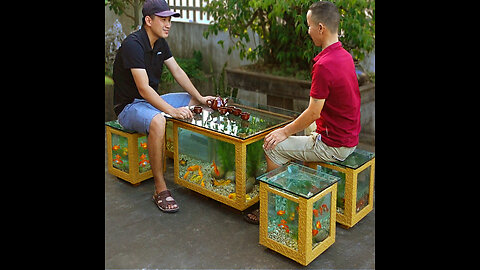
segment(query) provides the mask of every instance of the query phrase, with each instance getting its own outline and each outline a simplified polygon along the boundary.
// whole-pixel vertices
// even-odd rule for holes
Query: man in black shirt
[[[184,119],[193,117],[192,113],[187,106],[198,104],[206,104],[206,100],[215,98],[211,96],[203,97],[191,82],[185,73],[176,62],[165,39],[169,33],[171,25],[171,16],[180,17],[179,13],[170,10],[165,0],[146,0],[142,9],[143,17],[143,24],[141,29],[129,35],[123,42],[117,53],[114,64],[113,76],[114,82],[114,110],[118,117],[119,124],[128,129],[147,134],[147,147],[155,183],[155,191],[153,199],[157,206],[164,212],[176,212],[179,208],[166,186],[163,174],[164,144],[165,127],[166,121],[161,112],[166,113],[175,118]],[[160,96],[157,91],[164,63],[168,68],[177,82],[188,93],[171,93]]]

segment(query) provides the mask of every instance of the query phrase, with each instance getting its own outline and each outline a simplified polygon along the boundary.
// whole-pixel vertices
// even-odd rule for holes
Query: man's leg
[[[164,140],[166,124],[166,118],[161,114],[157,114],[152,120],[150,124],[149,130],[149,134],[147,138],[147,146],[150,159],[150,162],[155,184],[155,195],[167,189],[163,173],[164,149]],[[174,204],[172,205],[167,205],[167,209],[172,209],[178,206]]]

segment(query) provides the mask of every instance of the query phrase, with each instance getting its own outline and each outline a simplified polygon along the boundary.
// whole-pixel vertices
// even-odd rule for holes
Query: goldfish
[[[245,197],[247,201],[250,200],[251,200],[251,199],[250,195],[246,194]]]
[[[220,174],[214,160],[213,161],[213,162],[211,166],[213,167],[215,175],[218,177]]]
[[[315,229],[313,229],[312,232],[312,236],[313,236],[317,235],[319,231]]]
[[[126,147],[122,149],[125,151],[123,151],[123,155],[126,156],[128,155],[128,147],[127,149]]]
[[[111,148],[115,151],[117,150],[121,148],[120,147],[119,145],[115,145]]]
[[[283,224],[286,224],[286,222],[283,218],[280,222]]]
[[[143,149],[147,149],[147,143],[140,143],[140,145]]]
[[[197,165],[194,165],[189,167],[188,166],[187,171],[183,177],[185,179],[187,178],[188,174],[192,171],[198,170],[198,174],[203,178],[203,174],[201,170],[201,166]]]
[[[144,167],[150,162],[147,160],[143,160],[139,162],[139,165],[143,167]]]
[[[315,217],[318,217],[318,210],[317,209],[313,209],[313,213]]]
[[[140,157],[141,161],[142,160],[146,159],[146,155],[144,154],[143,153]]]
[[[115,159],[113,159],[113,162],[116,164],[123,164],[123,160],[122,162],[120,155],[117,154],[115,157]]]
[[[321,222],[319,221],[317,221],[315,226],[317,227],[315,228],[321,229]]]
[[[289,226],[285,224],[278,224],[277,226],[283,229],[289,228]]]
[[[286,233],[289,233],[289,229],[287,227],[285,230]]]
[[[284,210],[283,210],[279,210],[278,212],[277,210],[277,215],[281,216],[286,213],[285,212]]]
[[[187,160],[186,160],[182,158],[179,162],[179,163],[181,166],[185,166],[187,164]]]
[[[202,179],[201,184],[202,187],[205,187],[204,179]]]
[[[326,204],[322,204],[322,209],[327,212],[329,211],[328,208]]]
[[[292,221],[295,219],[295,214],[293,211],[290,215],[289,219]]]
[[[199,175],[193,177],[192,176],[191,181],[197,182],[201,180],[203,178]]]
[[[229,199],[235,199],[236,197],[236,193],[230,193],[228,196]]]
[[[224,180],[218,181],[214,179],[213,182],[213,184],[214,186],[225,185],[229,184],[231,181],[232,180]]]

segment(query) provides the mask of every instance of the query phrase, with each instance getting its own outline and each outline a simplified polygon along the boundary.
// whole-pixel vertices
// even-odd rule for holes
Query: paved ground
[[[278,269],[293,268],[318,269],[322,268],[337,269],[375,269],[375,203],[372,211],[351,229],[346,230],[337,225],[335,243],[306,267],[263,246],[258,243],[258,226],[247,223],[242,219],[241,212],[174,183],[173,176],[173,161],[168,158],[166,177],[167,185],[181,208],[176,214],[169,214],[161,212],[150,199],[153,193],[153,179],[146,180],[136,187],[107,173],[107,156],[105,147],[105,269],[122,268],[174,268],[178,269],[233,268]],[[374,147],[360,145],[359,148],[374,151]]]

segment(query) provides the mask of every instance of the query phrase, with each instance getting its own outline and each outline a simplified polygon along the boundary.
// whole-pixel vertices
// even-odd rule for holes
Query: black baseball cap
[[[180,17],[180,14],[177,12],[171,11],[168,5],[165,0],[146,0],[143,6],[142,11],[143,17],[148,16],[153,14],[157,16],[164,17],[174,16],[175,17]]]

